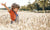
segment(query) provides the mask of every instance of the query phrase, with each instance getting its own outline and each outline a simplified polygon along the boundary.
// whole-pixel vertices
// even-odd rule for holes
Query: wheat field
[[[14,22],[13,24],[10,24],[11,21],[9,13],[5,10],[0,10],[0,30],[50,30],[50,13],[37,13],[24,11],[22,12],[18,12],[19,18],[19,23],[18,24]]]

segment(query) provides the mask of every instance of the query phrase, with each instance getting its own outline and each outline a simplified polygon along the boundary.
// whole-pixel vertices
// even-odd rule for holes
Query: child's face
[[[12,9],[16,12],[20,9],[17,8]]]

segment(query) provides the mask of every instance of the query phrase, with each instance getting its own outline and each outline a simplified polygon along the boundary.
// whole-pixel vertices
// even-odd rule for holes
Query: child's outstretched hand
[[[1,3],[1,5],[6,6],[6,3]]]
[[[1,5],[3,5],[8,11],[9,13],[10,9],[6,6],[6,3],[1,3]]]

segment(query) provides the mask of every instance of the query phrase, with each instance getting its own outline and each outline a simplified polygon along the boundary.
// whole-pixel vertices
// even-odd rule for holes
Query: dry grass
[[[13,23],[13,24],[10,24],[11,19],[10,18],[9,14],[8,14],[8,12],[4,11],[4,12],[0,12],[2,15],[0,15],[0,30],[50,30],[50,13],[33,13],[33,12],[18,12],[19,15],[19,24]],[[5,13],[4,13],[5,12]]]

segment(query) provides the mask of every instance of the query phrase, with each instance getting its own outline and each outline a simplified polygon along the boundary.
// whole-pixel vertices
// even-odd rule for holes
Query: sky
[[[4,8],[5,7],[1,5],[1,3],[5,3],[5,1],[8,8],[10,6],[14,3],[19,4],[21,6],[28,5],[29,0],[0,0],[0,8]],[[30,0],[31,4],[32,3],[36,0]]]

